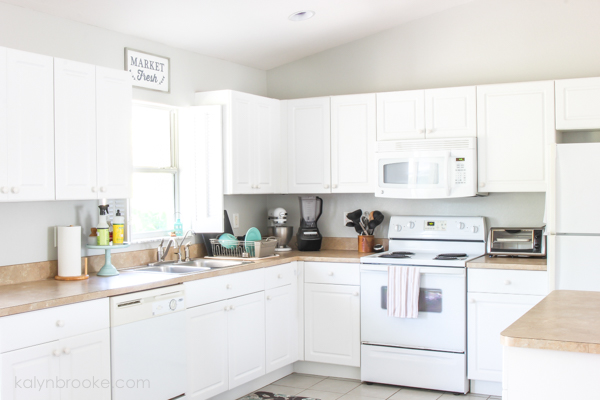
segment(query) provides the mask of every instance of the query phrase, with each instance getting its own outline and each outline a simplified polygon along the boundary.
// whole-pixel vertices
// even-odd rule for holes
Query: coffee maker
[[[321,215],[323,202],[321,198],[317,196],[300,196],[299,199],[301,215],[300,227],[297,233],[297,242],[298,250],[303,251],[317,251],[321,249],[322,237],[317,226],[317,222]]]

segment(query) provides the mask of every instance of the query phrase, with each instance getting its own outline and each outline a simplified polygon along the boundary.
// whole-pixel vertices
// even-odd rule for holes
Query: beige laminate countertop
[[[544,258],[532,258],[492,257],[486,255],[467,262],[467,268],[492,269],[528,270],[537,271],[547,271],[547,260]]]
[[[53,279],[0,286],[0,317],[30,311],[102,298],[144,290],[178,284],[184,282],[224,275],[277,265],[295,261],[340,262],[358,263],[361,257],[369,254],[345,250],[322,250],[315,252],[307,252],[293,251],[282,253],[277,257],[238,266],[224,268],[207,272],[184,275],[174,275],[155,273],[130,272],[126,269],[119,270],[119,275],[111,277],[98,277],[92,274],[88,280],[80,281],[57,281]]]
[[[600,354],[600,292],[555,290],[518,320],[501,333],[502,344],[506,346],[588,353]]]

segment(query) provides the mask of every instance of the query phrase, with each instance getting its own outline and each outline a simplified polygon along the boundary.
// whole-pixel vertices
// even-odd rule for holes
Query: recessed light
[[[310,10],[306,10],[304,11],[299,11],[292,14],[288,17],[289,20],[297,22],[307,20],[311,18],[315,15],[315,12]]]

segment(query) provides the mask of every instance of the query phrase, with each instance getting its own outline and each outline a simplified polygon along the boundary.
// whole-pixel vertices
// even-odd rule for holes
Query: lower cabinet
[[[264,291],[187,309],[188,361],[188,386],[185,398],[196,399],[207,399],[228,390],[257,378],[265,374],[265,324]]]
[[[317,362],[360,367],[360,286],[345,285],[305,283],[305,360]]]
[[[1,354],[2,385],[1,396],[3,400],[31,399],[92,400],[104,400],[110,398],[110,336],[109,329],[102,330],[8,352]]]
[[[284,286],[265,291],[266,331],[266,373],[269,373],[282,367],[290,364],[298,360],[298,339],[297,294],[292,283]]]

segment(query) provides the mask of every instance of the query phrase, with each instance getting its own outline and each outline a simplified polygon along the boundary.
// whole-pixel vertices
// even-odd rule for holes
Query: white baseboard
[[[213,397],[209,400],[234,400],[268,385],[294,372],[293,365],[288,365],[254,380]]]
[[[314,375],[327,376],[350,379],[355,379],[360,380],[360,367],[355,367],[345,366],[314,362],[304,361],[299,361],[294,364],[294,372]]]
[[[502,382],[496,382],[477,380],[470,380],[470,392],[476,394],[490,395],[497,396],[502,396]]]

